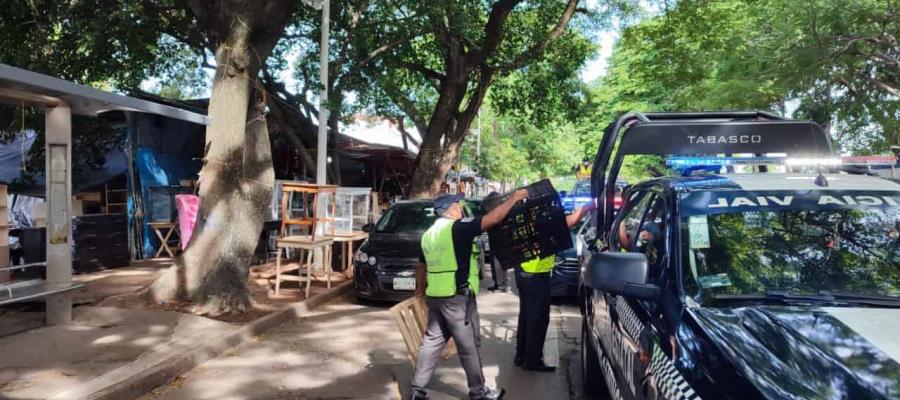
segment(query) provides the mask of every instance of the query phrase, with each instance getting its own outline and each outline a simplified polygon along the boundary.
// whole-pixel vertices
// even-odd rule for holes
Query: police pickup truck
[[[837,168],[824,161],[808,174],[806,165],[833,157],[827,136],[814,123],[786,120],[761,112],[702,114],[665,113],[625,115],[608,128],[597,155],[595,173],[591,181],[603,204],[592,218],[596,231],[588,234],[581,263],[583,384],[588,393],[608,392],[613,399],[900,399],[900,188],[899,184],[877,177],[836,173]],[[612,183],[626,154],[716,155],[739,153],[783,153],[787,166],[780,172],[757,172],[777,167],[755,167],[757,173],[706,173],[692,176],[659,178],[636,184],[626,192],[623,207],[615,214],[603,188]],[[792,155],[805,157],[792,165]],[[733,169],[721,162],[723,172]]]

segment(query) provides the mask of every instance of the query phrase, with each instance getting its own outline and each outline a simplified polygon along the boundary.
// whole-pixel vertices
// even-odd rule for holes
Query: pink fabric
[[[178,219],[181,247],[183,251],[190,241],[196,220],[200,201],[199,196],[187,194],[175,195],[176,208],[178,215]]]

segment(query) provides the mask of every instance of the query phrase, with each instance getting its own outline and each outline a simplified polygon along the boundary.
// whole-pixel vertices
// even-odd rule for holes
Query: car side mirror
[[[362,228],[363,232],[367,232],[367,233],[372,231],[373,225],[372,223],[368,223],[362,226]]]
[[[660,292],[658,286],[648,283],[649,267],[646,255],[642,253],[631,253],[606,251],[604,252],[590,252],[585,262],[585,269],[583,279],[586,286],[618,295],[644,300],[655,300]]]

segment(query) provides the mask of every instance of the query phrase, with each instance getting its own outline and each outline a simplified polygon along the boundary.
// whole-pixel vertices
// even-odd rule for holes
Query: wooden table
[[[276,247],[277,254],[276,259],[276,275],[275,294],[279,295],[281,280],[302,282],[306,281],[305,298],[309,297],[310,286],[313,275],[313,270],[321,268],[325,272],[327,283],[327,288],[331,288],[331,273],[333,273],[331,266],[331,246],[335,240],[331,237],[323,237],[313,238],[310,236],[289,236],[276,240]],[[299,261],[298,276],[287,275],[281,276],[284,272],[281,265],[282,251],[284,248],[285,254],[288,248],[298,249],[300,254]],[[320,260],[324,265],[314,265],[315,258],[312,253],[317,250],[323,250],[323,255]],[[304,250],[306,253],[306,263],[304,264],[303,256]],[[306,267],[306,274],[304,279],[303,268]]]
[[[288,234],[287,229],[289,225],[295,225],[308,226],[309,230],[308,234],[312,239],[316,239],[317,233],[317,225],[321,223],[331,222],[331,226],[329,230],[324,232],[325,236],[334,236],[334,216],[336,205],[336,194],[337,186],[331,185],[318,185],[309,183],[295,182],[282,182],[282,189],[281,214],[281,236],[284,237]],[[302,195],[304,200],[304,205],[305,215],[300,218],[293,218],[290,214],[290,202],[291,196],[296,193]],[[331,211],[332,217],[322,216],[316,216],[317,205],[321,195],[329,193],[332,197]]]
[[[344,269],[344,274],[352,278],[354,271],[354,262],[353,243],[357,241],[364,240],[368,237],[368,233],[364,232],[354,232],[349,235],[338,235],[334,237],[334,242],[342,244],[342,258]]]
[[[169,245],[168,242],[173,233],[177,231],[178,224],[174,222],[150,222],[148,224],[154,231],[161,243],[154,257],[155,258],[159,258],[161,253],[164,251],[168,254],[170,258],[174,258],[175,253]],[[179,241],[175,246],[177,250],[180,243],[180,236]]]

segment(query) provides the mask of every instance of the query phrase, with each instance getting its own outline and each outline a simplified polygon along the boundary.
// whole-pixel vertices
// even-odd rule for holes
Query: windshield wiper
[[[900,298],[891,296],[880,295],[862,294],[843,292],[834,292],[823,290],[817,292],[821,295],[825,295],[830,296],[839,301],[865,305],[889,307],[900,307]]]
[[[791,293],[786,291],[773,290],[769,290],[762,294],[723,294],[715,295],[713,299],[728,301],[777,301],[785,303],[810,302],[835,302],[835,297],[828,295],[812,295]]]
[[[838,293],[826,291],[820,291],[816,294],[801,294],[778,290],[769,290],[764,294],[721,294],[713,296],[714,300],[727,301],[775,301],[787,304],[804,303],[815,303],[848,304],[887,307],[900,307],[900,298],[896,298],[885,296],[860,295],[847,293]]]

